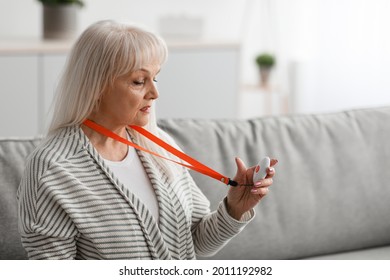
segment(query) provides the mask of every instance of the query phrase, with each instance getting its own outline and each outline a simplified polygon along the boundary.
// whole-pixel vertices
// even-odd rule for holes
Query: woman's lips
[[[142,108],[141,107],[141,111],[144,113],[150,113],[151,107],[152,106],[146,106]]]

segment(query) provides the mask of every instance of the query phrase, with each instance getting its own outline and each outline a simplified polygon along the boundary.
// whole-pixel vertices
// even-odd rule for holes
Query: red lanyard
[[[188,164],[183,163],[163,156],[159,154],[144,148],[114,133],[106,128],[91,121],[87,119],[82,123],[85,125],[101,134],[120,142],[133,147],[139,150],[149,153],[153,155],[175,163],[196,171],[207,176],[211,177],[228,185],[237,186],[237,182],[236,182],[225,176],[217,172],[196,160],[177,149],[167,143],[143,128],[142,127],[130,125],[129,127],[133,129],[169,152],[174,155],[188,163]]]

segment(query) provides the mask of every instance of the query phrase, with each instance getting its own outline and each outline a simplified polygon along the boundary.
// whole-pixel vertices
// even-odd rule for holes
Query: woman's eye
[[[137,80],[133,82],[135,85],[140,86],[138,85],[143,85],[144,83],[144,81],[142,80]]]

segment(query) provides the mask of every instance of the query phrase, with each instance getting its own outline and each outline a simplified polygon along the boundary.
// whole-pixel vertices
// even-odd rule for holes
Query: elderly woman
[[[142,151],[106,136],[83,123],[88,120],[101,126],[122,138],[167,157],[174,157],[131,129],[129,125],[141,126],[177,148],[172,138],[157,127],[154,112],[154,102],[159,96],[156,86],[156,78],[167,57],[167,47],[161,38],[145,30],[111,21],[102,21],[94,24],[84,31],[73,47],[57,92],[53,118],[46,138],[29,158],[18,192],[19,210],[19,227],[23,244],[30,259],[195,259],[196,255],[205,256],[214,254],[245,227],[254,215],[253,207],[266,195],[272,182],[276,160],[272,161],[266,178],[255,183],[251,180],[254,168],[246,168],[243,162],[237,158],[236,187],[230,187],[225,198],[214,213],[210,211],[208,200],[197,187],[186,168]]]

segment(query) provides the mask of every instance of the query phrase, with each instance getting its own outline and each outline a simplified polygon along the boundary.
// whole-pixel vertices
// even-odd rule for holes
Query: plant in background
[[[272,55],[268,53],[262,53],[256,57],[256,61],[257,65],[261,68],[272,68],[275,64],[275,57]]]
[[[40,2],[44,5],[56,5],[71,4],[75,4],[80,6],[80,7],[84,6],[84,2],[80,0],[37,0]]]
[[[275,58],[272,54],[266,53],[260,53],[256,58],[256,64],[258,65],[260,72],[260,79],[261,87],[268,90],[270,89],[269,81],[270,79],[271,71],[276,62]]]

